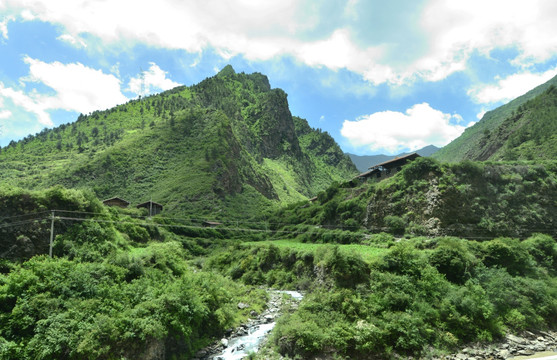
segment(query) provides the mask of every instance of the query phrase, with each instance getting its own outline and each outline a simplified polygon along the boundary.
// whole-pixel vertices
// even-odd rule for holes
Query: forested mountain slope
[[[433,155],[433,157],[441,161],[456,162],[464,160],[511,159],[520,158],[555,159],[555,140],[548,139],[556,134],[554,125],[557,121],[557,115],[553,99],[556,95],[553,89],[557,84],[557,77],[554,78],[506,104],[486,113],[478,123],[468,129],[459,137]],[[512,153],[512,148],[530,140],[536,143],[537,151],[527,144],[528,150]],[[532,123],[514,136],[511,136],[513,132],[527,123]],[[537,131],[543,128],[543,131]]]
[[[367,230],[375,233],[387,232],[399,235],[458,236],[475,239],[488,239],[499,236],[526,237],[536,233],[555,235],[557,220],[557,165],[555,161],[533,162],[476,162],[466,161],[455,164],[440,163],[430,158],[418,158],[406,166],[398,173],[392,177],[378,182],[372,179],[362,183],[357,180],[332,186],[318,195],[317,200],[310,205],[301,203],[280,210],[273,222],[290,224],[297,233],[308,232],[308,236],[319,239],[321,235],[313,229],[317,226],[354,231]]]
[[[134,204],[152,199],[165,205],[165,211],[211,216],[243,216],[277,204],[304,199],[323,189],[333,181],[349,178],[356,172],[355,167],[329,135],[310,128],[305,120],[291,116],[285,91],[271,88],[267,77],[261,74],[236,74],[230,65],[218,74],[190,87],[183,86],[106,110],[80,116],[76,122],[46,130],[0,149],[0,185],[16,185],[27,188],[38,189],[60,184],[70,188],[91,188],[100,199],[121,196]]]

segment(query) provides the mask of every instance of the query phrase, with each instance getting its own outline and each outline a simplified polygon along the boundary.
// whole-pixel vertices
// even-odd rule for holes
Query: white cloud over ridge
[[[198,53],[210,47],[226,59],[240,54],[249,60],[267,60],[279,56],[290,56],[309,66],[326,67],[333,70],[346,69],[359,74],[373,84],[400,84],[419,79],[439,81],[454,73],[465,69],[467,61],[474,52],[488,56],[493,49],[514,48],[519,52],[513,63],[517,66],[528,66],[548,59],[557,53],[557,37],[549,35],[556,33],[557,3],[552,0],[515,1],[499,0],[486,1],[482,0],[457,1],[427,0],[419,15],[402,25],[408,33],[418,31],[425,33],[424,51],[399,63],[401,49],[413,47],[414,38],[403,39],[394,47],[380,40],[368,44],[356,40],[365,36],[366,32],[381,30],[363,28],[357,19],[365,17],[369,5],[380,8],[380,1],[347,1],[335,24],[318,31],[318,25],[328,20],[313,11],[319,4],[308,0],[275,0],[263,1],[233,0],[225,2],[215,0],[195,1],[160,0],[155,7],[147,0],[107,2],[93,2],[85,0],[66,1],[5,0],[5,6],[15,12],[24,9],[40,20],[64,25],[67,35],[79,40],[80,34],[89,33],[108,43],[117,43],[122,40],[135,41],[153,46]]]
[[[552,78],[557,75],[557,68],[553,68],[542,73],[537,73],[525,72],[514,74],[504,78],[496,78],[496,84],[485,85],[485,84],[478,85],[468,90],[467,94],[477,103],[484,104],[494,104],[502,102],[507,102],[516,98],[522,95],[536,87],[548,81]]]
[[[431,144],[441,147],[447,144],[452,140],[461,135],[466,127],[453,123],[462,121],[458,114],[447,114],[432,108],[428,103],[421,103],[413,106],[404,112],[386,111],[362,116],[354,121],[345,120],[340,133],[355,147],[365,147],[372,151],[385,149],[394,154],[407,150],[414,151]]]
[[[143,72],[137,77],[130,79],[128,87],[126,90],[136,94],[144,96],[158,90],[168,90],[180,85],[181,84],[177,83],[166,77],[167,72],[163,70],[154,62],[150,62],[150,66],[149,70]]]

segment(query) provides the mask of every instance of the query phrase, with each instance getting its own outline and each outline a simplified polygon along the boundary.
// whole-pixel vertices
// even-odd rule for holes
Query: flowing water
[[[276,324],[276,320],[271,322],[251,325],[248,329],[248,334],[228,339],[228,345],[223,353],[212,357],[213,360],[238,360],[247,356],[251,353],[257,352],[261,343],[267,336]],[[302,294],[296,291],[271,291],[272,293],[279,294],[289,294],[295,301],[299,301],[303,298]],[[276,310],[275,308],[270,311]]]
[[[218,360],[238,360],[248,356],[248,353],[257,352],[259,345],[276,324],[276,322],[272,322],[267,324],[256,325],[252,328],[249,329],[249,334],[240,337],[234,338],[230,340],[226,349],[221,355],[214,356],[213,359]]]

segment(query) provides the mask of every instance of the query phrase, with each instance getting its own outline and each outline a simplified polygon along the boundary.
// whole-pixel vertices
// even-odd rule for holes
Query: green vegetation
[[[341,250],[341,246],[324,245],[300,246],[289,243],[256,244],[240,246],[216,253],[205,265],[252,286],[262,284],[283,288],[292,286],[310,290],[297,311],[280,319],[272,335],[272,347],[281,354],[293,357],[310,358],[316,356],[333,356],[337,358],[389,358],[395,354],[416,356],[444,352],[471,341],[493,341],[507,333],[530,329],[550,328],[557,325],[557,281],[557,244],[550,236],[536,234],[522,242],[511,238],[498,238],[491,241],[478,242],[449,237],[426,239],[415,238],[401,242],[378,254],[368,263],[356,254]]]
[[[231,67],[226,67],[222,72],[191,87],[180,87],[106,110],[79,116],[76,122],[45,130],[0,149],[0,186],[12,185],[32,189],[43,189],[59,184],[69,188],[89,188],[101,199],[119,196],[135,204],[151,199],[163,204],[168,214],[213,218],[243,218],[247,212],[237,210],[246,206],[254,214],[292,200],[305,199],[322,190],[334,180],[344,180],[356,173],[356,169],[329,135],[310,128],[305,120],[291,116],[285,93],[279,89],[271,89],[267,77],[261,74],[236,74]]]
[[[50,223],[44,209],[64,207],[82,220],[57,218],[53,260],[42,255],[18,262],[2,261],[0,268],[0,358],[77,359],[87,358],[104,359],[139,358],[145,354],[162,354],[179,359],[190,358],[199,349],[222,336],[226,330],[245,320],[250,311],[262,312],[266,298],[264,287],[306,290],[306,296],[298,309],[280,319],[269,342],[269,350],[289,357],[334,356],[340,359],[418,355],[447,351],[471,341],[492,341],[509,332],[557,327],[557,243],[549,235],[535,234],[522,241],[507,236],[479,242],[450,237],[396,239],[393,234],[334,229],[298,224],[295,231],[279,230],[267,241],[259,232],[238,234],[230,229],[190,227],[164,217],[144,218],[145,212],[104,207],[90,194],[58,187],[34,192],[12,188],[1,193],[0,202],[12,211],[11,216],[0,221],[4,235],[17,239],[24,236],[37,242],[45,242]],[[388,181],[414,181],[433,172],[448,171],[431,160],[424,160]],[[322,201],[333,200],[349,189],[337,185],[319,195]],[[37,215],[24,226],[10,226],[21,212]],[[385,183],[370,185],[368,189],[388,189],[391,185]],[[247,309],[238,309],[238,302],[249,304]]]
[[[557,84],[557,77],[554,78],[506,104],[494,110],[487,112],[478,123],[469,128],[458,138],[431,156],[441,161],[456,162],[467,160],[474,160],[479,161],[504,159],[509,160],[523,159],[534,160],[540,159],[553,160],[557,153],[557,130],[556,126],[557,112],[556,105],[557,93],[554,88]]]
[[[551,159],[542,161],[440,163],[430,158],[419,158],[383,181],[349,179],[356,170],[329,134],[310,128],[305,120],[290,115],[285,92],[273,88],[262,74],[238,74],[228,65],[217,75],[191,87],[182,87],[106,110],[80,116],[76,123],[41,132],[0,150],[0,359],[130,359],[153,358],[188,359],[255,313],[261,313],[267,301],[266,287],[305,290],[304,300],[279,320],[265,350],[271,357],[356,359],[434,356],[472,342],[490,342],[508,333],[557,327],[557,248],[555,228],[557,221],[557,165],[554,152],[556,91],[553,87],[533,92],[512,106],[485,116],[495,118],[482,133],[482,147],[462,147],[498,160]],[[117,195],[135,203],[151,198],[165,205],[165,213],[150,218],[144,209],[105,208],[99,200]],[[222,221],[217,227],[202,227],[205,218]],[[53,258],[48,257],[50,234],[53,238]]]
[[[317,201],[312,203],[302,202],[280,209],[270,221],[279,229],[289,232],[302,241],[315,242],[328,242],[324,229],[335,229],[334,241],[341,243],[361,243],[364,229],[375,233],[386,232],[399,236],[450,235],[476,239],[490,239],[498,236],[527,237],[537,232],[555,235],[556,205],[553,199],[557,198],[557,165],[554,161],[536,162],[466,162],[451,164],[442,164],[430,158],[419,158],[404,167],[402,171],[390,178],[382,181],[354,182],[333,185],[318,195]]]
[[[89,194],[57,187],[49,190],[31,192],[14,188],[0,192],[0,203],[3,209],[9,209],[10,217],[1,218],[2,244],[17,244],[24,237],[37,253],[44,253],[51,222],[41,218],[45,209],[62,208],[82,221],[57,218],[53,260],[41,254],[25,261],[13,262],[2,260],[0,268],[0,359],[138,359],[148,353],[188,359],[199,349],[223,334],[225,330],[244,321],[251,310],[261,311],[266,301],[264,290],[249,289],[220,275],[195,269],[187,263],[194,255],[207,251],[223,235],[209,229],[202,229],[164,226],[164,219],[153,219],[150,223],[135,212],[104,208],[98,200]],[[240,311],[236,305],[241,301],[251,305]],[[16,216],[24,214],[27,223],[23,224]]]

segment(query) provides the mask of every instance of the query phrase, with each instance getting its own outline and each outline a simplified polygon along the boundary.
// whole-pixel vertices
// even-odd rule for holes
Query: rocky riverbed
[[[276,324],[276,320],[283,314],[284,309],[295,310],[302,296],[299,292],[291,291],[287,291],[269,290],[269,299],[266,310],[259,314],[253,310],[250,314],[251,317],[248,323],[242,325],[235,329],[231,329],[226,333],[224,338],[199,351],[193,360],[238,360],[249,356],[249,354],[256,352],[263,343],[266,337]],[[238,309],[248,308],[250,304],[238,303]]]
[[[519,336],[515,335],[507,335],[503,341],[487,346],[472,346],[462,349],[459,353],[445,356],[437,359],[452,360],[500,360],[511,359],[523,356],[531,356],[540,353],[548,353],[545,355],[557,355],[557,332],[553,331],[546,331],[530,332],[526,331]]]

